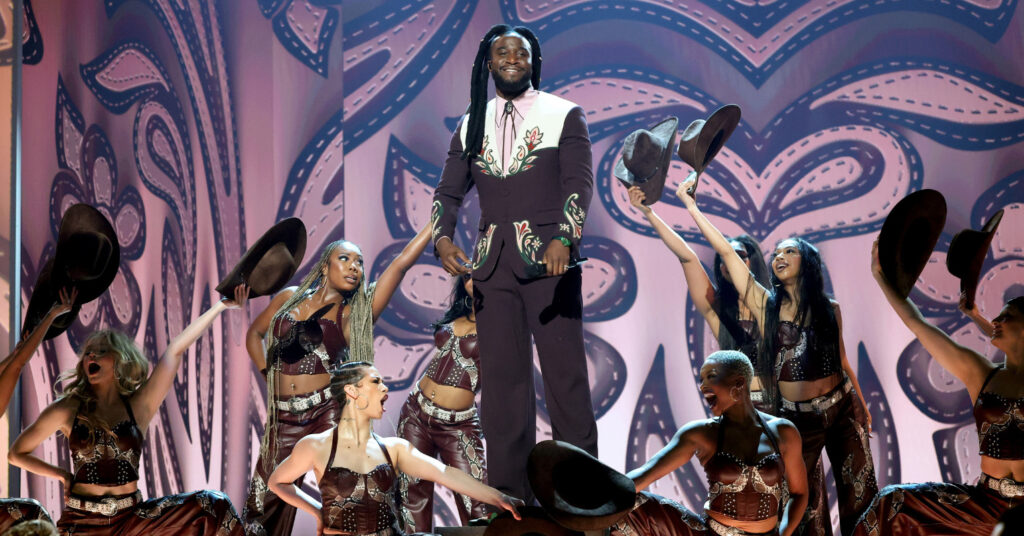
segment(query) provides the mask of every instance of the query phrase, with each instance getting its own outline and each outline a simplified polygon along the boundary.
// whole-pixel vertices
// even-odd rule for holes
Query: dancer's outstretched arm
[[[27,337],[19,341],[10,355],[0,362],[0,417],[4,416],[23,368],[38,348],[55,319],[71,310],[78,293],[76,288],[69,289],[65,288],[59,291],[59,301],[54,304],[43,319],[32,331]]]
[[[406,273],[416,262],[430,241],[431,233],[431,226],[428,222],[418,233],[403,249],[381,274],[377,280],[372,303],[372,314],[375,322],[390,300],[400,284]]]
[[[687,243],[656,214],[652,207],[643,205],[646,195],[639,187],[633,186],[628,189],[631,205],[643,213],[664,243],[672,253],[676,255],[682,266],[689,294],[698,312],[704,317],[712,331],[713,335],[717,338],[720,327],[720,320],[713,306],[715,290],[708,275],[696,254]]]
[[[445,465],[439,461],[420,452],[404,439],[398,438],[387,438],[385,442],[395,462],[397,469],[414,478],[431,481],[444,486],[455,492],[511,512],[516,520],[521,519],[517,509],[524,506],[524,502],[520,499],[509,496],[475,479],[463,471],[453,467]]]
[[[632,479],[638,492],[644,490],[654,482],[690,461],[693,456],[703,452],[709,452],[716,447],[706,440],[705,428],[709,425],[710,421],[706,420],[690,421],[679,429],[667,445],[658,452],[640,467],[627,473],[628,477]]]
[[[241,308],[248,298],[249,288],[243,284],[234,288],[234,300],[223,298],[195,320],[170,342],[149,378],[131,397],[132,408],[139,428],[144,431],[166,397],[180,366],[183,354],[209,327],[212,323],[224,310]]]
[[[707,218],[699,209],[694,196],[688,193],[694,180],[691,176],[678,187],[676,194],[686,207],[696,224],[715,251],[720,255],[728,270],[733,283],[745,304],[750,310],[758,322],[759,326],[763,329],[765,307],[769,293],[754,277],[750,272],[746,264],[735,251],[725,237]]]
[[[872,246],[872,273],[887,300],[904,323],[913,333],[927,352],[945,369],[964,383],[973,401],[977,398],[985,378],[995,365],[983,356],[953,341],[948,335],[932,324],[926,321],[916,305],[908,298],[902,298],[887,280],[882,272],[878,257],[878,240]]]

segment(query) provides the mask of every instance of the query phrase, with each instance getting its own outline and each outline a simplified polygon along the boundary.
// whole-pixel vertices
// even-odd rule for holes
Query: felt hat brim
[[[250,288],[249,298],[266,295],[272,295],[285,286],[300,266],[305,253],[307,236],[305,225],[299,218],[288,218],[279,222],[266,231],[241,257],[233,268],[216,287],[217,292],[228,297],[233,297],[233,289],[240,284],[247,284]]]
[[[946,216],[946,204],[943,195],[936,190],[924,189],[908,195],[894,206],[886,218],[878,237],[878,256],[882,271],[887,280],[902,298],[907,298],[928,261],[942,231]]]
[[[703,172],[715,157],[738,126],[741,116],[741,108],[734,104],[727,104],[718,109],[706,120],[696,120],[689,125],[682,135],[678,150],[678,154],[682,160],[699,174]]]
[[[615,523],[631,510],[635,504],[636,494],[635,486],[630,478],[606,465],[590,454],[568,443],[555,440],[547,440],[539,443],[533,448],[528,458],[528,478],[537,500],[552,519],[564,527],[580,531],[605,529]]]

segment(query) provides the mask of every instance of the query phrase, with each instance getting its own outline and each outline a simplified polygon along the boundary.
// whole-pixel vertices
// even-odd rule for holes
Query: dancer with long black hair
[[[749,395],[754,371],[748,358],[739,351],[717,351],[707,357],[701,369],[700,389],[714,417],[690,422],[681,427],[669,443],[641,467],[627,473],[640,491],[697,456],[708,478],[709,494],[702,516],[668,499],[646,492],[639,494],[636,508],[612,528],[612,533],[618,536],[663,536],[710,535],[734,536],[775,535],[789,536],[793,534],[807,504],[807,481],[802,455],[800,434],[791,422],[757,411]]]
[[[399,416],[396,434],[426,456],[439,457],[444,464],[457,468],[485,484],[487,479],[482,430],[474,399],[480,388],[479,363],[480,359],[472,297],[472,278],[466,274],[455,278],[449,307],[433,327],[436,350],[417,386],[410,392]],[[412,477],[403,473],[399,475],[402,519],[406,532],[431,531],[434,493],[433,482]],[[486,516],[488,512],[485,504],[468,496],[456,494],[456,508],[462,524],[466,525],[470,519]]]
[[[1021,409],[1024,405],[1024,295],[1010,299],[995,318],[983,323],[991,326],[991,344],[1005,353],[1005,362],[998,366],[979,353],[957,343],[939,328],[927,321],[913,302],[895,289],[882,270],[876,240],[872,252],[872,274],[895,312],[935,361],[964,384],[974,405],[973,415],[978,429],[982,476],[975,485],[943,482],[892,485],[885,487],[860,520],[854,534],[876,536],[908,534],[989,536],[1003,513],[1014,506],[1024,504],[1024,432],[1021,428]]]
[[[764,335],[757,373],[769,404],[778,407],[778,415],[793,422],[800,431],[803,441],[803,454],[808,473],[813,475],[823,448],[827,451],[836,480],[842,534],[850,534],[860,515],[878,492],[869,443],[870,417],[855,375],[847,359],[842,337],[842,324],[839,305],[824,292],[824,264],[817,249],[801,237],[781,240],[772,255],[771,289],[764,287],[751,278],[744,262],[721,233],[698,208],[694,193],[696,183],[691,179],[680,184],[677,194],[710,244],[722,257],[740,294],[759,324]],[[831,534],[831,520],[805,514],[799,534]],[[809,502],[813,505],[820,501],[819,494],[824,494],[824,483],[811,481]]]
[[[442,484],[457,493],[511,512],[518,518],[523,502],[486,485],[465,472],[420,453],[413,445],[401,438],[383,438],[372,432],[373,421],[382,418],[388,390],[379,371],[368,362],[349,362],[339,368],[332,380],[332,393],[341,407],[341,416],[337,425],[325,431],[302,438],[270,477],[269,484],[272,490],[287,503],[307,511],[318,519],[318,534],[342,534],[350,536],[401,536],[394,501],[398,471],[418,479]],[[323,501],[322,505],[295,485],[310,469],[315,472]]]
[[[64,485],[65,509],[58,525],[62,534],[91,535],[151,536],[192,534],[242,535],[242,528],[234,508],[224,493],[207,490],[144,500],[138,488],[139,468],[145,433],[173,385],[185,351],[202,335],[223,311],[242,307],[248,296],[248,288],[237,286],[232,299],[218,301],[173,339],[148,377],[149,361],[128,335],[115,331],[96,331],[85,339],[77,366],[61,374],[55,387],[58,396],[14,442],[8,458],[12,464],[37,474],[60,480]],[[73,472],[47,462],[32,453],[43,441],[58,431],[66,437],[72,452]]]
[[[290,454],[295,444],[306,435],[319,433],[335,425],[340,411],[331,387],[331,373],[348,360],[373,362],[373,325],[408,271],[415,263],[429,242],[430,227],[426,226],[414,237],[373,283],[367,283],[361,248],[349,241],[341,240],[326,245],[318,260],[298,286],[287,288],[278,293],[252,323],[248,331],[246,341],[250,356],[258,368],[267,371],[268,398],[268,419],[242,517],[247,535],[289,535],[294,524],[295,508],[279,499],[267,486],[267,479],[277,465]]]

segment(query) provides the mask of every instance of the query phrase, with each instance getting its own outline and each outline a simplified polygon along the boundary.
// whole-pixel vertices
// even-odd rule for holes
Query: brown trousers
[[[961,536],[989,536],[1002,514],[1013,506],[1024,504],[1024,497],[1006,498],[993,490],[979,486],[961,484],[928,483],[892,485],[885,487],[861,518],[854,531],[854,536]]]
[[[485,433],[490,485],[528,503],[533,499],[526,474],[527,458],[536,441],[536,401],[531,333],[536,346],[544,388],[546,410],[550,418],[553,438],[570,443],[597,456],[598,434],[591,398],[582,326],[582,270],[574,267],[561,276],[524,280],[517,278],[512,270],[522,263],[511,243],[506,242],[491,276],[483,280],[474,279],[474,296],[481,361],[481,421]]]
[[[2,534],[10,528],[23,522],[34,520],[44,520],[52,523],[52,519],[48,513],[39,502],[33,499],[20,498],[0,499],[0,534]]]
[[[792,421],[801,434],[804,460],[808,477],[808,507],[796,533],[811,536],[832,535],[832,530],[820,467],[821,452],[824,447],[832,466],[837,488],[841,530],[844,535],[850,535],[858,519],[877,494],[878,490],[867,431],[864,410],[852,389],[834,405],[823,412],[803,411],[797,412],[781,409],[778,416]]]
[[[287,536],[291,534],[297,509],[279,498],[268,490],[267,483],[269,476],[281,461],[290,455],[296,443],[305,436],[325,431],[336,425],[341,409],[333,398],[298,414],[278,410],[276,426],[267,426],[265,433],[270,434],[268,452],[261,451],[257,460],[242,516],[245,532],[249,536]]]
[[[461,470],[482,482],[487,483],[487,469],[484,455],[483,436],[479,418],[475,416],[465,421],[452,424],[442,422],[424,413],[418,402],[415,389],[408,397],[401,411],[397,428],[397,434],[408,441],[418,450],[428,456],[439,457],[443,463]],[[419,480],[400,473],[399,478],[401,520],[405,526],[405,532],[427,531],[432,530],[432,522],[434,487],[432,482]],[[455,494],[458,513],[462,525],[467,525],[469,519],[488,516],[488,506],[464,495]]]
[[[113,516],[66,508],[57,526],[61,536],[105,536],[109,535],[128,536],[170,536],[174,535],[219,536],[242,536],[243,530],[235,510],[227,496],[219,491],[205,490],[146,500]]]
[[[611,527],[611,536],[713,536],[717,534],[709,525],[709,521],[705,516],[696,514],[685,507],[671,500],[649,492],[641,492],[637,497],[637,505],[627,516]],[[736,532],[737,536],[778,536],[778,529],[765,533],[749,533],[741,531]]]

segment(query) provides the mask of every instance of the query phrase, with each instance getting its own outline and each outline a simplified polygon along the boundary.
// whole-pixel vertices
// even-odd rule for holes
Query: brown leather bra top
[[[139,480],[138,470],[144,438],[138,427],[128,399],[122,398],[129,418],[113,426],[110,433],[90,427],[78,420],[78,413],[69,438],[69,442],[74,470],[74,483],[78,483],[108,486],[118,486]]]
[[[476,333],[459,337],[455,335],[452,325],[449,323],[437,330],[434,337],[437,350],[425,372],[426,376],[438,384],[460,388],[475,392],[479,392],[479,351]]]
[[[703,466],[709,483],[709,495],[707,509],[740,521],[759,521],[779,516],[779,511],[788,500],[789,493],[785,476],[784,463],[775,438],[766,428],[765,432],[776,452],[763,457],[755,463],[749,464],[733,454],[722,450],[724,433],[724,418],[718,421],[718,436],[716,452]]]
[[[840,356],[830,345],[818,341],[814,329],[810,327],[803,327],[788,321],[780,321],[776,335],[778,352],[775,358],[775,372],[777,381],[812,381],[838,374],[841,370]]]
[[[978,431],[980,450],[981,455],[1002,460],[1024,460],[1024,398],[1010,398],[991,392],[985,392],[984,389],[992,378],[1002,367],[992,370],[986,378],[973,409],[973,413]]]
[[[322,497],[321,517],[325,528],[338,529],[354,535],[371,534],[388,529],[398,530],[393,491],[396,480],[396,473],[388,451],[377,435],[371,435],[381,449],[387,461],[377,466],[367,473],[358,473],[347,468],[333,466],[338,440],[338,431],[336,426],[332,436],[332,448],[325,470],[319,482],[319,486]]]
[[[270,364],[279,364],[281,372],[288,375],[312,375],[329,373],[347,360],[347,343],[343,333],[341,316],[343,307],[338,305],[336,320],[323,317],[335,304],[329,304],[314,312],[308,319],[297,321],[288,313],[278,315],[274,319],[271,344],[268,353]]]

